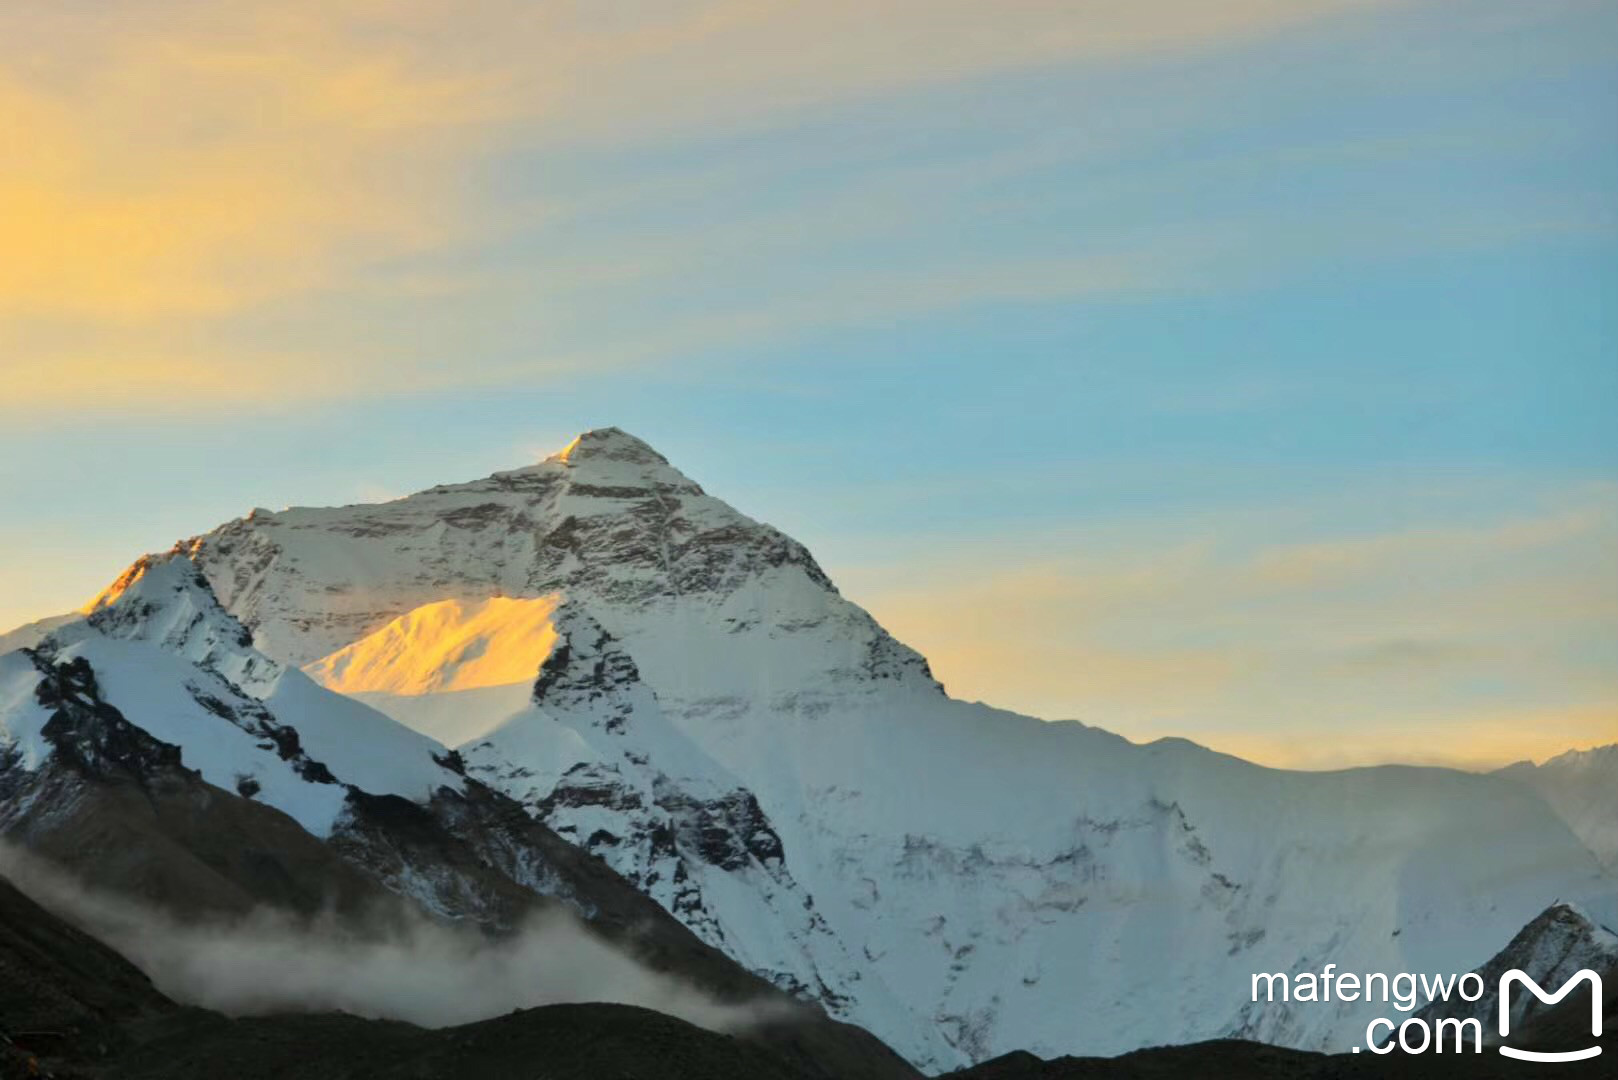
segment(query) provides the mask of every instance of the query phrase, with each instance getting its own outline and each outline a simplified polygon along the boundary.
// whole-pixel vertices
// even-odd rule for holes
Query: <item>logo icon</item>
[[[1589,982],[1591,989],[1591,1035],[1598,1039],[1602,1033],[1602,984],[1600,976],[1590,969],[1582,969],[1576,973],[1554,993],[1547,993],[1535,980],[1520,969],[1510,969],[1500,977],[1498,997],[1499,1019],[1498,1023],[1500,1039],[1505,1040],[1510,1035],[1510,996],[1513,985],[1520,984],[1525,986],[1544,1004],[1553,1005],[1559,1002],[1583,982]],[[1602,1046],[1594,1045],[1580,1050],[1559,1052],[1549,1052],[1522,1050],[1508,1046],[1503,1043],[1497,1048],[1502,1055],[1519,1060],[1542,1062],[1568,1062],[1593,1058],[1601,1054]]]

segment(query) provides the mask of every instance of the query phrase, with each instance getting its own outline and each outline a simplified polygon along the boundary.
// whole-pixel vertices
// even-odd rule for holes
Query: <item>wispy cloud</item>
[[[242,6],[234,23],[220,27],[187,6],[114,5],[98,17],[64,11],[43,15],[14,10],[0,19],[0,123],[7,131],[7,163],[0,175],[0,240],[9,254],[0,266],[0,314],[9,317],[142,321],[234,310],[267,298],[327,286],[371,259],[418,249],[444,240],[446,223],[425,208],[441,203],[442,155],[458,148],[450,132],[478,112],[479,86],[471,76],[435,76],[412,67],[381,37],[362,45],[307,12]]]
[[[211,8],[181,0],[124,0],[89,12],[15,7],[0,15],[0,120],[9,150],[0,178],[0,363],[7,371],[7,413],[265,405],[431,389],[449,382],[498,384],[658,363],[806,331],[977,305],[1213,288],[1275,271],[1254,265],[1251,210],[1219,211],[1184,222],[1160,211],[1229,173],[1335,153],[1328,139],[1167,163],[1141,153],[1204,130],[1237,107],[1176,81],[1167,65],[1299,34],[1366,36],[1370,15],[1422,9],[1426,0],[1048,3],[758,4],[723,2],[603,8],[506,3],[250,3]],[[1283,218],[1260,263],[1283,263],[1351,245],[1368,232],[1350,215],[1304,224]],[[1082,75],[1040,133],[1007,140],[1030,93],[992,80]],[[1048,220],[1025,220],[1029,198],[1002,188],[1072,173]],[[1487,214],[1474,222],[1430,222],[1422,243],[1487,242],[1501,227]],[[892,133],[865,120],[879,104],[918,152],[883,157]],[[1606,211],[1534,219],[1565,230]],[[1391,154],[1389,136],[1350,155]]]
[[[469,1023],[521,1009],[564,1002],[615,1002],[657,1009],[715,1031],[738,1032],[787,1014],[791,1008],[774,1000],[721,1004],[699,988],[648,967],[565,913],[533,917],[509,937],[497,941],[471,927],[435,922],[411,910],[378,910],[363,930],[329,915],[305,920],[266,906],[232,919],[179,919],[167,911],[70,877],[63,869],[5,841],[0,841],[0,875],[59,917],[77,925],[139,966],[160,990],[177,1001],[239,1016],[332,1010],[438,1028]]]
[[[668,135],[676,122],[709,132],[727,116],[770,115],[790,105],[851,98],[902,85],[953,80],[998,69],[1092,55],[1131,56],[1171,47],[1199,47],[1370,4],[1347,0],[1301,9],[1278,0],[1212,6],[1172,0],[1126,8],[1015,3],[988,10],[974,4],[782,5],[719,3],[619,8],[610,16],[569,5],[407,3],[392,9],[363,2],[235,5],[207,13],[190,2],[125,2],[95,13],[15,9],[0,18],[0,107],[9,146],[0,199],[6,207],[0,309],[11,314],[154,316],[223,310],[279,293],[320,287],[354,263],[440,243],[476,205],[477,191],[448,190],[502,139],[534,146],[581,137],[608,142]]]

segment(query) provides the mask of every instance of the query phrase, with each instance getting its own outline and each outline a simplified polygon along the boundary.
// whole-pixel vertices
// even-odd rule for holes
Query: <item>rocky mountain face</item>
[[[1250,974],[1309,970],[1466,971],[1560,897],[1611,921],[1613,879],[1541,798],[1507,778],[1395,767],[1308,775],[1265,769],[1174,739],[1143,746],[1077,723],[1048,723],[948,697],[918,656],[840,594],[802,545],[717,501],[635,437],[605,428],[539,464],[373,506],[259,511],[187,541],[108,591],[85,620],[43,626],[9,642],[34,649],[0,658],[0,701],[13,774],[56,768],[38,702],[39,664],[89,663],[107,700],[227,794],[282,811],[372,879],[432,910],[502,920],[494,885],[475,885],[474,863],[525,893],[555,896],[589,917],[607,908],[583,883],[585,862],[679,920],[711,950],[881,1036],[923,1068],[952,1068],[1019,1048],[1049,1057],[1237,1035],[1304,1049],[1346,1048],[1373,1014],[1361,1008],[1253,1007]],[[161,572],[182,579],[183,606],[138,600]]]
[[[266,907],[312,918],[338,916],[365,934],[427,916],[507,934],[536,913],[571,918],[655,971],[671,973],[720,1002],[769,1002],[781,1021],[766,1040],[812,1075],[902,1078],[914,1074],[900,1059],[863,1031],[830,1022],[816,1007],[795,1001],[700,940],[669,913],[601,862],[553,833],[515,801],[471,777],[456,754],[254,650],[243,627],[219,607],[194,564],[179,555],[144,559],[76,620],[61,623],[0,661],[0,835],[74,872],[83,882],[187,918],[248,915]]]
[[[1481,979],[1486,992],[1477,1002],[1467,1002],[1455,996],[1429,1003],[1415,1014],[1430,1022],[1440,1018],[1479,1019],[1485,1040],[1492,1043],[1498,1040],[1499,984],[1502,974],[1515,969],[1530,973],[1547,992],[1554,993],[1576,973],[1586,968],[1600,974],[1618,967],[1618,932],[1595,922],[1575,905],[1557,904],[1547,908],[1483,965],[1474,969]],[[1554,1008],[1540,1001],[1533,993],[1518,991],[1508,1004],[1513,1034],[1545,1018]],[[1588,1023],[1589,1007],[1586,998],[1584,1017]]]
[[[514,797],[559,834],[602,859],[710,943],[788,991],[843,1009],[861,977],[858,968],[819,916],[812,896],[793,879],[779,836],[753,794],[667,722],[633,662],[617,641],[584,611],[565,604],[556,617],[557,643],[541,665],[528,706],[501,721],[500,726],[460,747],[469,774]],[[554,740],[561,732],[569,738],[569,753],[535,752],[535,740]]]
[[[804,546],[707,495],[643,442],[614,428],[588,432],[545,462],[469,483],[439,486],[391,503],[335,508],[296,508],[278,513],[260,510],[180,545],[203,570],[223,605],[252,630],[260,650],[292,664],[308,663],[341,648],[416,607],[447,599],[480,601],[492,596],[584,595],[613,608],[663,607],[684,595],[717,599],[754,590],[758,584],[801,580],[815,592],[835,591]],[[920,656],[887,639],[872,664],[926,671]],[[835,612],[860,647],[877,629],[870,617],[856,609]]]
[[[812,896],[792,878],[779,836],[755,797],[740,781],[668,722],[626,651],[582,607],[550,595],[526,600],[500,599],[472,605],[451,601],[425,605],[312,665],[309,672],[415,727],[453,743],[469,774],[514,798],[563,837],[603,860],[713,945],[785,989],[839,1008],[862,977],[857,965],[819,916]],[[511,685],[496,681],[526,668],[527,678]]]

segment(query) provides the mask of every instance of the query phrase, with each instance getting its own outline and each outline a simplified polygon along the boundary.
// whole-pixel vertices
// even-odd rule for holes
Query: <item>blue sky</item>
[[[713,492],[806,541],[846,590],[927,654],[955,691],[1051,717],[1077,716],[1143,738],[1176,732],[1268,760],[1315,765],[1390,759],[1484,763],[1618,738],[1618,441],[1611,418],[1618,403],[1618,9],[1599,3],[1404,2],[1004,5],[991,20],[973,4],[629,5],[612,18],[564,5],[245,5],[224,14],[177,0],[149,0],[74,18],[43,12],[0,14],[0,120],[24,136],[0,186],[0,239],[21,256],[0,277],[0,624],[77,605],[135,556],[257,506],[380,498],[525,462],[587,427],[616,424],[642,435]]]

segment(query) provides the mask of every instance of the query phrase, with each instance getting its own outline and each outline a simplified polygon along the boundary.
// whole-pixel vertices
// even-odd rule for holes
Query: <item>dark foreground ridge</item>
[[[606,1080],[631,1077],[688,1080],[808,1080],[828,1074],[783,1046],[711,1032],[651,1010],[622,1005],[575,1004],[541,1007],[458,1027],[428,1030],[410,1024],[330,1014],[234,1019],[206,1010],[180,1006],[163,996],[133,964],[91,937],[70,926],[0,879],[0,1078],[146,1078],[170,1080],[254,1080],[289,1077],[310,1080],[465,1077],[493,1080]]]
[[[178,1005],[160,994],[140,971],[117,953],[53,915],[0,878],[0,1080],[40,1077],[80,1080],[107,1078],[361,1080],[448,1078],[555,1080],[827,1080],[824,1068],[769,1040],[717,1034],[645,1008],[606,1004],[552,1005],[453,1028],[433,1029],[338,1014],[289,1015],[242,1019]],[[1429,1056],[1322,1055],[1233,1040],[1143,1050],[1111,1059],[1065,1057],[1048,1062],[1020,1051],[950,1075],[953,1080],[1163,1080],[1197,1077],[1255,1080],[1369,1080],[1379,1078],[1611,1077],[1618,1041],[1606,1034],[1601,1058],[1575,1064],[1523,1065],[1492,1054]],[[1539,1017],[1525,1032],[1525,1046],[1566,1047],[1588,1032],[1588,1002],[1572,997]],[[1618,995],[1608,990],[1603,1031],[1618,1030]],[[1608,987],[1618,981],[1617,970],[1606,973]]]
[[[145,1029],[149,1038],[100,1070],[55,1074],[178,1080],[272,1080],[288,1076],[305,1080],[356,1080],[363,1078],[513,1078],[556,1080],[603,1080],[621,1077],[667,1077],[682,1080],[796,1080],[809,1075],[762,1047],[701,1029],[672,1017],[632,1006],[599,1004],[545,1006],[458,1028],[427,1030],[396,1022],[370,1021],[337,1013],[234,1020],[189,1010]]]
[[[1064,1057],[1047,1061],[1027,1052],[1014,1052],[948,1075],[944,1080],[1181,1080],[1185,1078],[1229,1078],[1233,1080],[1498,1080],[1525,1078],[1592,1080],[1618,1075],[1618,966],[1603,973],[1603,1036],[1592,1041],[1589,1031],[1590,1007],[1587,989],[1571,995],[1532,1020],[1512,1042],[1525,1049],[1559,1050],[1599,1043],[1604,1052],[1596,1058],[1570,1063],[1527,1063],[1504,1058],[1486,1044],[1483,1053],[1406,1055],[1401,1053],[1319,1054],[1239,1040],[1218,1040],[1189,1045],[1143,1049],[1113,1058]],[[1485,1024],[1486,1037],[1493,1031]]]

